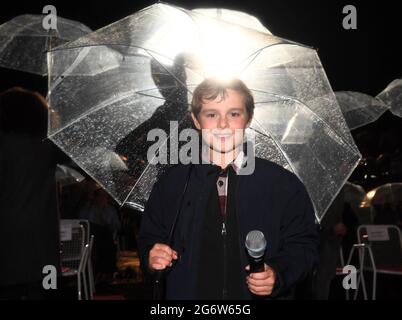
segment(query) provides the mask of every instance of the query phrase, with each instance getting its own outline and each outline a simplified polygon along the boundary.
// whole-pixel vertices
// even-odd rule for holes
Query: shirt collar
[[[245,165],[247,161],[247,156],[242,149],[237,156],[226,168],[227,169],[230,167],[228,166],[232,166],[237,175],[241,172],[240,171]],[[204,164],[211,164],[217,167],[218,167],[204,157],[204,154],[203,156]]]
[[[243,168],[247,161],[247,156],[244,152],[242,149],[237,156],[231,164],[233,168],[237,175],[240,171],[242,167]]]

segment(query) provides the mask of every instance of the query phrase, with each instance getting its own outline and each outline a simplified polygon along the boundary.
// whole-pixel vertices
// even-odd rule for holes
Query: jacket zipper
[[[222,224],[222,228],[221,232],[223,239],[223,260],[224,258],[223,265],[223,289],[222,296],[223,300],[226,300],[228,295],[227,288],[227,238],[226,221],[228,212],[227,211],[228,190],[229,178],[229,174],[228,172],[226,179],[226,193],[224,209],[224,213]]]
[[[223,284],[223,289],[222,296],[223,300],[226,300],[227,298],[227,246],[226,241],[227,243],[227,238],[226,225],[225,220],[223,220],[222,225],[222,231],[221,231],[223,238]]]

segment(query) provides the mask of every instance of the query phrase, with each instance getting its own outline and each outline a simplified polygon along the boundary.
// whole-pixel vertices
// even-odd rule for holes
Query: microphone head
[[[264,255],[264,254],[266,247],[266,241],[264,235],[261,231],[255,230],[248,232],[245,243],[245,245],[248,252],[251,257],[255,258],[259,258]]]

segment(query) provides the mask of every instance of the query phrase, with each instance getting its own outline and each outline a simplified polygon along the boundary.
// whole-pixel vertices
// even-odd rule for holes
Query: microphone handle
[[[250,256],[249,255],[250,273],[254,273],[263,272],[264,270],[264,255],[258,258],[254,258]]]

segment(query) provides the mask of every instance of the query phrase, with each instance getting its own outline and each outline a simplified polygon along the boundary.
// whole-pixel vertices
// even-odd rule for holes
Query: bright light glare
[[[197,72],[201,72],[204,78],[213,77],[224,80],[236,77],[238,77],[244,66],[244,61],[248,58],[250,54],[248,46],[250,43],[245,44],[240,40],[245,39],[245,32],[242,28],[229,24],[217,22],[209,17],[197,16],[196,21],[189,19],[188,15],[176,14],[173,17],[165,16],[168,22],[163,27],[156,30],[153,35],[145,44],[146,49],[155,49],[156,52],[161,53],[157,57],[160,62],[167,66],[171,66],[176,57],[182,54],[190,56],[192,60],[197,59]],[[166,13],[172,15],[172,11]]]
[[[376,190],[372,190],[367,193],[367,197],[369,200],[373,200],[372,199],[374,196],[376,192]]]

